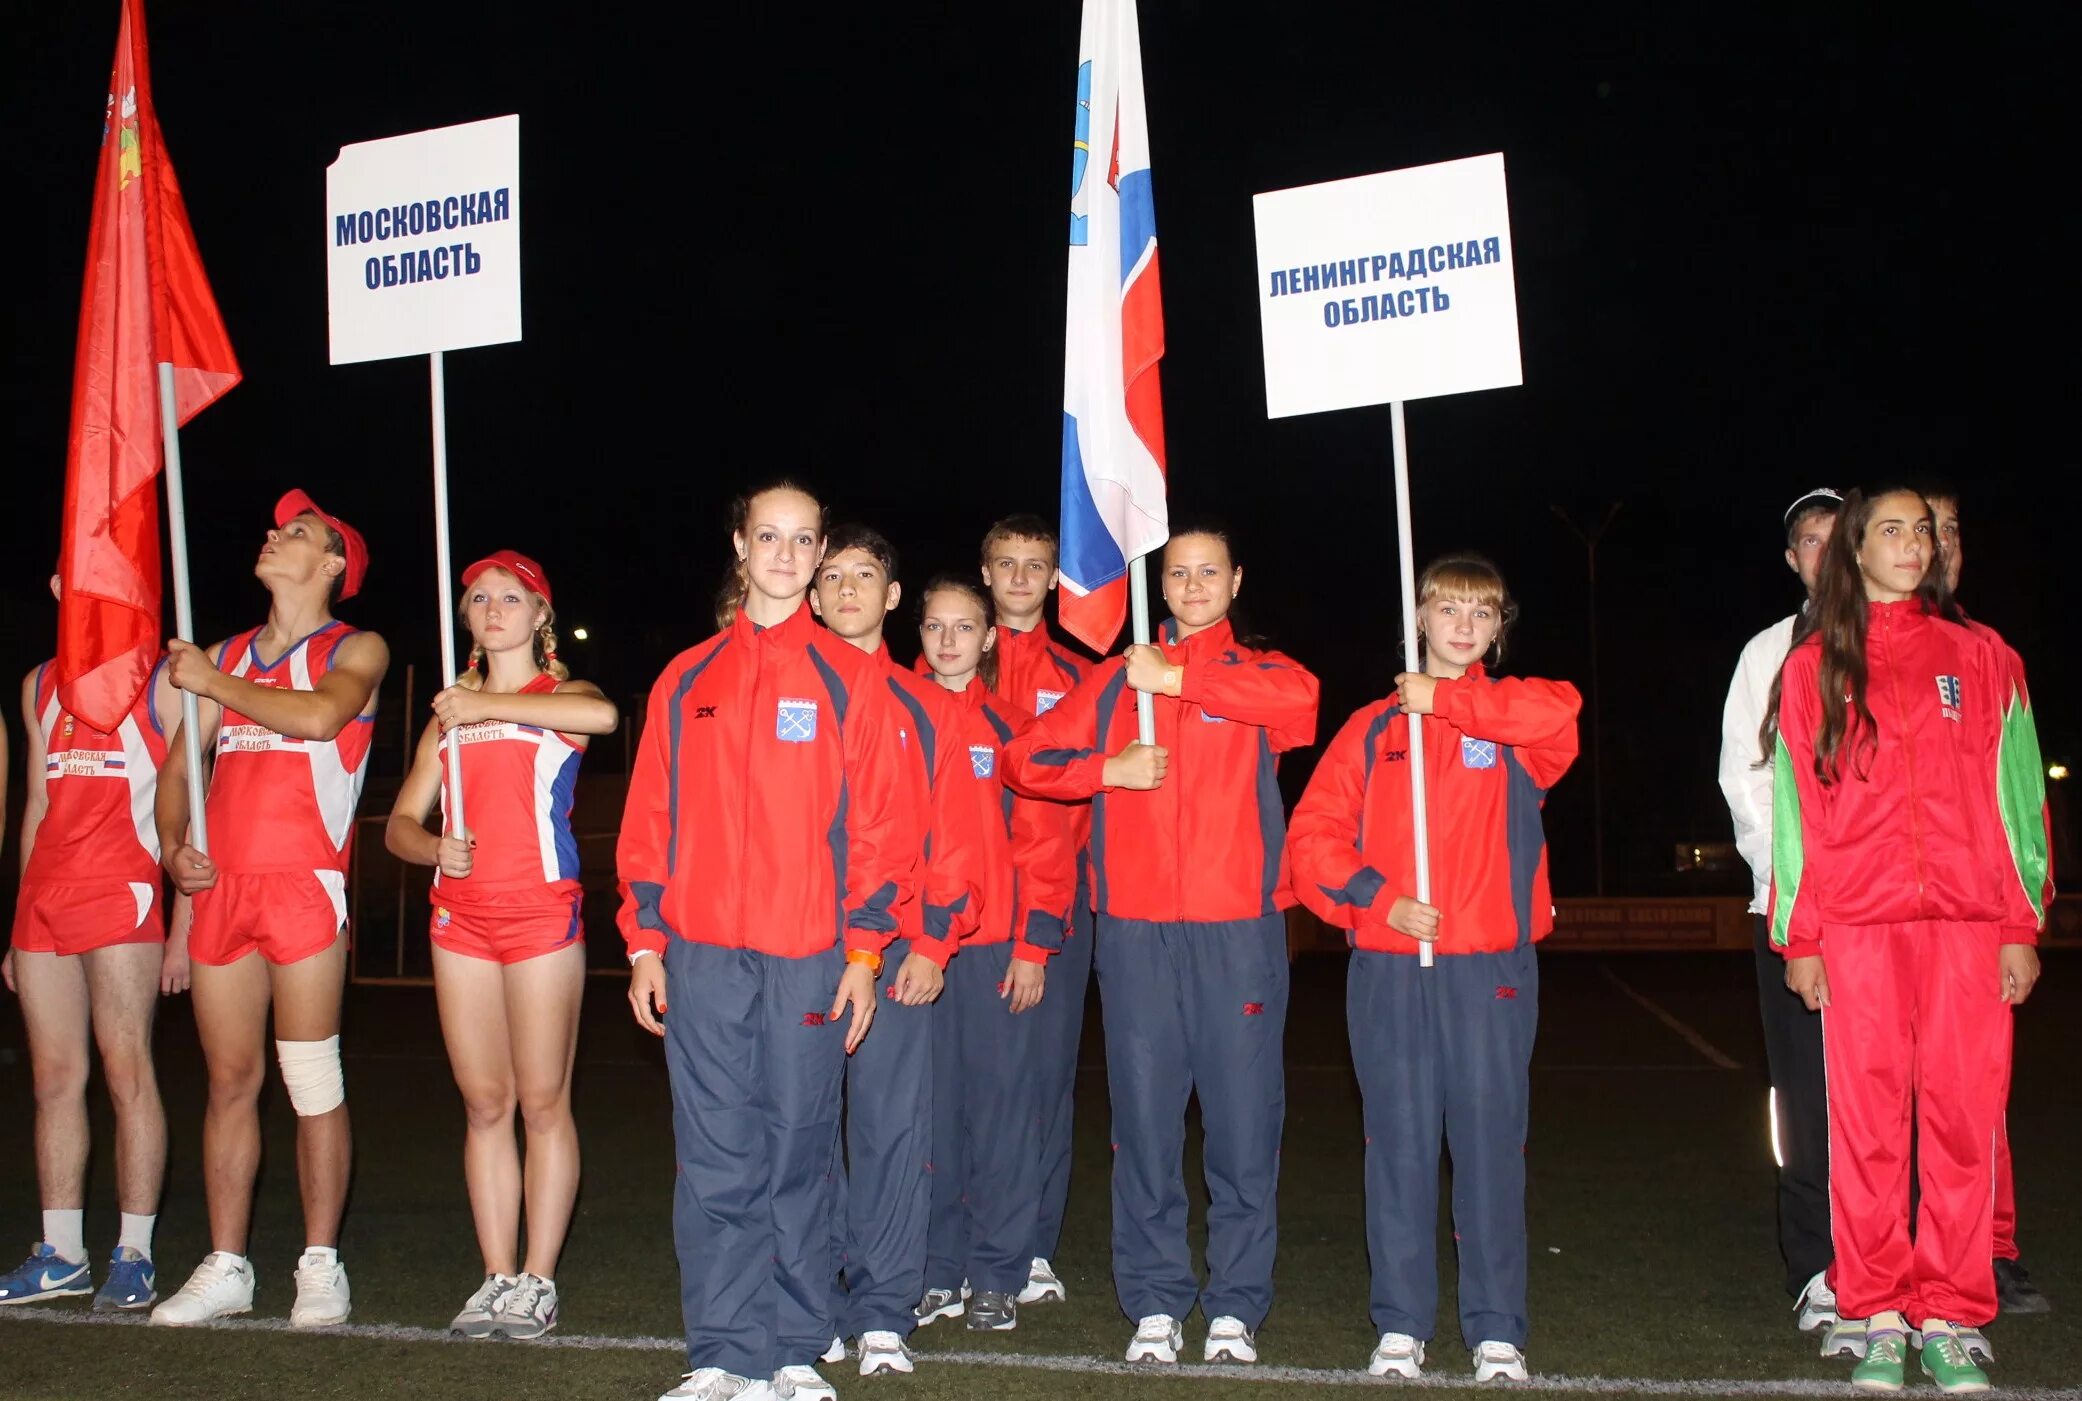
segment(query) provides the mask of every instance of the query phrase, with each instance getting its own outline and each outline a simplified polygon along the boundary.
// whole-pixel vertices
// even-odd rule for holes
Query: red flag
[[[57,677],[62,705],[97,729],[113,732],[144,686],[160,647],[160,533],[154,482],[163,462],[157,367],[162,360],[174,364],[178,423],[185,423],[242,378],[207,281],[151,103],[142,0],[124,0],[97,169],[75,365],[60,564],[61,590]]]

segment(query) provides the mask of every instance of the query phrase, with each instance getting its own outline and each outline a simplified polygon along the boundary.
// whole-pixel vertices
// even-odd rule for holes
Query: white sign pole
[[[441,674],[451,686],[458,677],[448,495],[444,350],[520,341],[522,334],[520,286],[518,116],[507,116],[345,146],[327,171],[326,221],[330,358],[333,364],[429,354]],[[446,830],[458,836],[466,831],[458,735],[447,734]]]
[[[442,672],[452,686],[460,678],[454,669],[456,655],[454,603],[451,566],[443,351],[435,350],[429,354],[432,426],[435,520]],[[448,834],[460,836],[466,832],[458,730],[451,728],[445,738],[450,776],[448,812]]]
[[[1404,404],[1405,400],[1522,384],[1503,157],[1492,154],[1254,196],[1268,416],[1275,418],[1389,402],[1391,408],[1405,671],[1421,671]],[[1407,713],[1417,900],[1432,902],[1421,718]],[[1420,966],[1433,967],[1433,945],[1420,940]]]
[[[1406,671],[1421,671],[1418,637],[1412,523],[1404,407],[1402,400],[1391,401],[1395,493],[1403,625],[1403,654]],[[1412,827],[1418,901],[1430,904],[1427,806],[1421,716],[1405,711],[1409,737],[1409,769],[1412,798]],[[1434,960],[1433,944],[1420,940],[1420,967],[1432,968]]]
[[[1147,645],[1151,640],[1148,591],[1144,562],[1147,556],[1137,556],[1129,562],[1131,638],[1136,644]],[[1144,745],[1155,745],[1154,700],[1150,693],[1137,691],[1138,739]]]
[[[158,363],[158,378],[171,544],[177,638],[193,645],[195,638],[185,524],[184,488],[178,437],[178,418],[173,365],[169,362]],[[205,780],[201,760],[198,699],[192,692],[181,691],[183,747],[188,770],[187,793],[190,820],[189,843],[207,855],[208,846],[205,810]]]

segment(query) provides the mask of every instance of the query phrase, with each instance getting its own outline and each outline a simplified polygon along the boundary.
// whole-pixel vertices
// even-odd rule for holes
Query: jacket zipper
[[[1915,781],[1916,769],[1913,738],[1908,709],[1901,696],[1899,670],[1895,663],[1893,642],[1894,614],[1892,606],[1882,605],[1883,647],[1886,651],[1890,688],[1894,698],[1902,734],[1903,762],[1908,800],[1911,850],[1917,885],[1917,910],[1919,918],[1927,918],[1925,865]]]

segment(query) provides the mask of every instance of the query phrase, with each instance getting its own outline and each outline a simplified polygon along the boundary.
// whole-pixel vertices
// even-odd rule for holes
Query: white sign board
[[[1255,195],[1254,200],[1268,417],[1280,417],[1522,384],[1503,156],[1494,154]]]
[[[507,116],[345,146],[327,171],[326,220],[331,364],[342,364],[521,340],[519,117]]]

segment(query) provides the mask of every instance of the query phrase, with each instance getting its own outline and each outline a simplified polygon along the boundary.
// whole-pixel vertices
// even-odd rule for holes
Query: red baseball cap
[[[498,568],[511,573],[547,602],[553,602],[551,587],[545,573],[533,559],[512,550],[502,550],[470,564],[463,572],[461,582],[466,589],[487,569]]]
[[[351,525],[324,510],[302,489],[293,489],[280,498],[275,507],[274,517],[277,528],[285,526],[297,515],[308,513],[321,519],[342,538],[345,564],[340,599],[350,598],[357,593],[364,579],[368,565],[368,551],[362,535]]]

